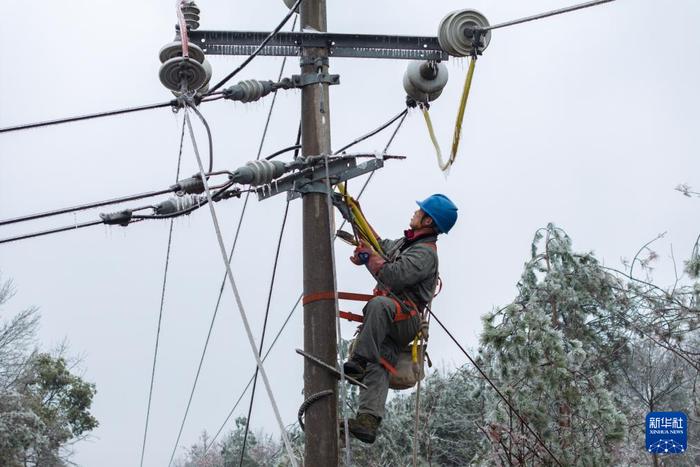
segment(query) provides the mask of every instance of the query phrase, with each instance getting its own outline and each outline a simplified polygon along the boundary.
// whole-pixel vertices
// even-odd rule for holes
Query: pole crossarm
[[[323,182],[326,178],[330,179],[332,185],[339,183],[382,168],[384,164],[384,158],[404,158],[400,156],[371,157],[366,161],[359,164],[356,160],[358,156],[351,155],[328,160],[328,174],[326,174],[325,167],[322,169],[317,166],[312,166],[275,180],[266,185],[256,187],[255,191],[260,201],[284,192],[288,192],[288,201],[298,198],[304,194],[313,192],[325,194],[328,189]],[[315,158],[320,156],[310,156]]]
[[[420,60],[448,60],[448,54],[440,48],[438,37],[326,33],[316,32],[280,32],[260,51],[258,55],[279,56],[301,56],[301,49],[307,47],[324,48],[328,49],[328,55],[334,57],[351,57]],[[194,30],[190,32],[190,40],[199,45],[207,55],[250,55],[270,33],[266,32],[220,31]]]

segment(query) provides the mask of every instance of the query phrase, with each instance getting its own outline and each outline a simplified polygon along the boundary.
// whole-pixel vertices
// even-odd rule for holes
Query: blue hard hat
[[[448,233],[457,221],[458,215],[458,208],[448,197],[442,194],[433,194],[424,200],[416,202],[423,211],[432,218],[437,228],[440,233]]]

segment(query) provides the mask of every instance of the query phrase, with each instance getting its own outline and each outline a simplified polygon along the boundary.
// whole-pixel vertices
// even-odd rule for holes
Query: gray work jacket
[[[429,235],[415,240],[408,240],[404,237],[396,240],[380,240],[380,244],[387,257],[387,261],[379,271],[377,288],[382,289],[388,288],[400,297],[406,297],[414,301],[421,311],[431,300],[436,287],[438,275],[438,258],[436,250],[425,243],[436,243],[437,235]]]

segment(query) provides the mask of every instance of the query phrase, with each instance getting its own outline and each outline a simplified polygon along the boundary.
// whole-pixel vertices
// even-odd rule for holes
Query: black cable
[[[386,153],[393,142],[398,132],[402,126],[408,114],[407,109],[401,114],[403,114],[399,122],[393,132],[385,147],[383,152]],[[360,197],[361,197],[372,178],[376,170],[373,170],[369,175],[365,181],[363,185],[356,198],[359,202]],[[348,221],[344,219],[340,226],[338,230],[342,230],[342,229]],[[385,129],[386,127],[384,124],[383,126]],[[396,121],[393,118],[392,121]]]
[[[229,412],[227,416],[207,446],[205,446],[203,455],[209,450],[223,430],[234,413],[237,407],[247,392],[248,388],[252,385],[254,377],[252,374],[247,384]],[[266,352],[262,360],[264,362],[272,351],[275,345],[297,308],[302,298],[303,294],[299,296],[292,309],[286,318]]]
[[[510,409],[537,440],[556,463],[558,465],[562,467],[562,464],[546,445],[536,432],[529,425],[520,414],[512,405],[509,401],[476,362],[462,346],[449,330],[445,326],[430,308],[426,306],[426,309],[430,314],[438,323],[443,330],[453,341],[472,364],[506,404]]]
[[[299,426],[303,432],[305,429],[305,425],[303,419],[305,411],[312,405],[317,401],[323,398],[334,394],[334,390],[326,390],[319,392],[312,395],[308,398],[304,400],[299,409],[297,414]]]
[[[297,144],[296,144],[277,151],[265,157],[266,160],[270,160],[282,154],[293,150],[296,151],[301,148],[301,145]]]
[[[0,244],[7,243],[20,240],[32,238],[51,234],[56,233],[88,227],[96,225],[103,224],[102,220],[97,221],[93,221],[76,224],[69,226],[61,227],[17,236],[3,239],[0,239]]]
[[[267,44],[271,40],[272,40],[286,23],[291,16],[294,15],[302,0],[297,0],[287,14],[274,30],[268,35],[252,54],[245,59],[243,63],[230,73],[213,87],[210,90],[206,95],[208,96],[221,87],[232,78],[247,66],[260,52]]]
[[[400,113],[393,117],[391,119],[374,130],[360,137],[338,150],[333,153],[338,154],[363,141],[377,134],[385,129],[393,123],[407,114],[408,109],[403,109]]]
[[[265,313],[258,353],[262,353],[271,304],[271,300],[274,287],[279,257],[285,228],[288,216],[290,201],[288,200],[286,204],[281,227],[278,239],[270,283],[267,300]],[[259,369],[256,365],[253,381],[253,384],[248,411],[241,452],[239,463],[239,467],[242,467],[246,448],[251,415],[256,391]]]
[[[206,130],[208,139],[209,147],[209,167],[208,172],[213,172],[213,140],[211,131],[207,121],[195,105],[188,103],[187,105],[192,109],[202,122]]]
[[[45,121],[0,128],[0,133],[4,133],[9,132],[29,129],[54,125],[104,117],[118,115],[146,110],[168,107],[176,107],[179,105],[178,101],[175,99],[168,102],[160,103],[128,108],[82,115],[78,116]]]
[[[137,200],[160,195],[175,191],[174,187],[171,188],[132,195],[101,201],[65,208],[24,216],[8,219],[0,220],[0,226],[26,221],[34,220],[47,217],[79,211],[114,204]]]
[[[159,312],[157,326],[154,352],[146,416],[142,446],[140,461],[140,466],[142,467],[144,458],[149,423],[155,373],[159,345],[159,341],[163,312],[171,249],[174,220],[171,219],[168,237],[164,270],[162,284]],[[179,147],[175,181],[179,180],[184,141],[185,129],[185,120],[183,119]]]

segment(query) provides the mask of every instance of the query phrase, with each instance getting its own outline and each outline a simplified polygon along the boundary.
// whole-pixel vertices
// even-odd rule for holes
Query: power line
[[[121,197],[79,205],[23,216],[2,220],[0,220],[0,226],[21,222],[28,221],[64,214],[115,204],[117,204],[156,196],[176,191],[177,187],[170,187],[170,188]]]
[[[606,3],[609,3],[616,0],[596,0],[546,12],[498,24],[481,28],[478,29],[484,32],[507,27],[541,19],[544,18],[562,14],[591,7]]]
[[[400,113],[393,117],[388,121],[384,123],[377,128],[362,136],[354,140],[350,143],[344,146],[340,149],[334,152],[334,154],[338,154],[363,141],[377,134],[382,131],[388,127],[393,123],[401,118],[406,116],[408,109],[403,109]]]
[[[3,239],[0,239],[0,244],[2,244],[20,240],[28,239],[46,235],[79,229],[96,225],[103,224],[102,220],[97,221],[93,221],[81,223],[77,223],[73,225],[67,226],[46,230],[36,232],[7,238]]]
[[[169,229],[164,270],[162,284],[159,312],[157,326],[154,352],[146,415],[140,462],[140,466],[143,466],[150,415],[156,365],[159,346],[159,340],[165,299],[165,295],[168,273],[174,223],[174,219],[171,219]],[[182,129],[181,131],[177,165],[175,181],[179,180],[185,131],[185,122],[183,117]]]
[[[562,463],[557,458],[546,445],[540,437],[530,426],[513,406],[507,398],[503,395],[499,389],[463,347],[450,331],[445,326],[430,308],[426,307],[431,316],[435,319],[443,330],[458,347],[467,358],[489,384],[517,417],[557,464],[561,467],[563,467]]]
[[[210,442],[207,446],[205,446],[204,455],[209,450],[223,430],[234,413],[236,408],[242,400],[248,389],[253,384],[254,375],[251,376],[247,384],[229,412],[223,423],[222,423]],[[303,294],[301,294],[293,306],[269,347],[268,348],[262,361],[265,362],[277,342],[283,331],[293,315],[301,301]]]
[[[176,451],[186,422],[193,397],[196,388],[208,347],[211,335],[220,305],[226,281],[226,272],[224,272],[219,291],[214,311],[211,320],[204,346],[201,354],[200,359],[181,424],[178,433],[175,444],[172,451],[170,463],[171,463]],[[247,208],[248,203],[251,191],[247,191],[245,197],[244,202],[235,233],[233,243],[228,256],[228,262],[230,265],[237,245],[240,232]],[[256,161],[260,159],[268,131],[272,113],[275,106],[277,95],[277,91],[275,89],[264,127],[257,153]],[[285,56],[281,65],[278,81],[281,79],[287,59]],[[297,19],[296,17],[292,26],[292,30],[295,28]],[[298,147],[299,141],[298,136],[296,144]]]
[[[211,192],[205,183],[205,193],[209,201],[208,205],[216,235],[217,242],[221,253],[223,262],[225,263],[227,275],[250,346],[264,383],[274,415],[281,431],[281,435],[288,454],[289,460],[293,467],[297,467],[298,464],[283,422],[266,372],[264,368],[258,351],[256,347],[254,337],[237,287],[235,282],[230,264],[227,259],[227,255],[220,227],[212,199]],[[206,176],[196,142],[193,129],[186,108],[185,117],[192,141],[194,151],[202,180],[204,181]]]
[[[240,65],[214,86],[206,95],[210,95],[217,90],[247,66],[260,52],[277,34],[286,23],[291,16],[294,15],[302,0],[297,0],[283,19],[273,31],[269,34],[252,54],[245,59],[241,65]]]
[[[263,347],[268,321],[272,297],[275,281],[278,263],[283,237],[288,215],[290,201],[287,199],[282,223],[278,239],[270,283],[267,300],[265,313],[259,347],[259,353],[262,353]],[[252,410],[257,386],[258,368],[256,367],[254,376],[252,389],[245,428],[239,463],[239,467],[242,467],[245,453]]]
[[[86,120],[129,113],[153,109],[178,106],[178,103],[176,99],[170,101],[154,104],[140,106],[108,111],[100,112],[78,116],[62,118],[58,119],[19,125],[4,128],[0,128],[0,133],[3,133],[42,127]]]

